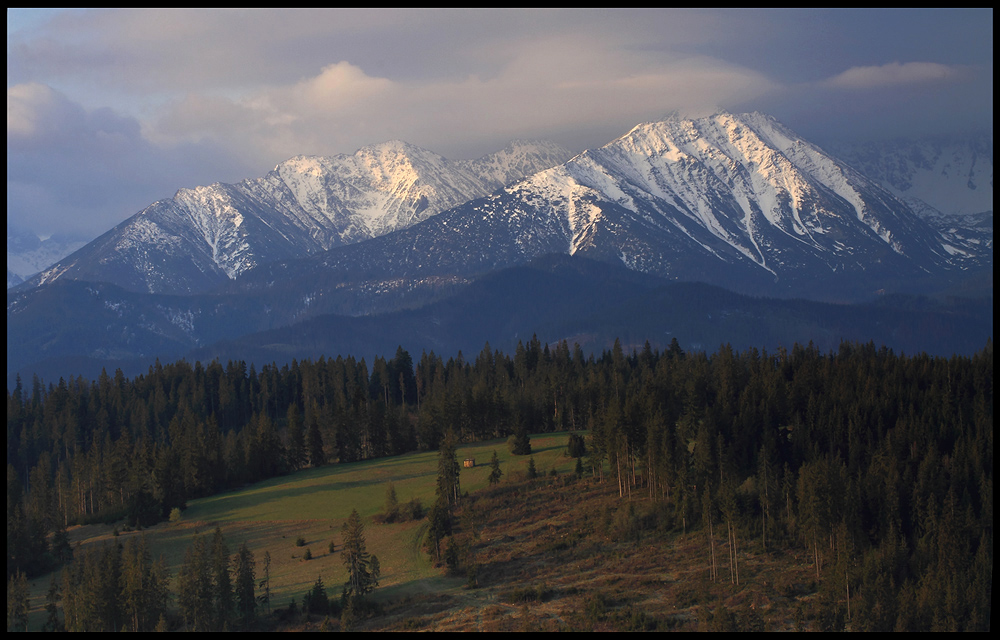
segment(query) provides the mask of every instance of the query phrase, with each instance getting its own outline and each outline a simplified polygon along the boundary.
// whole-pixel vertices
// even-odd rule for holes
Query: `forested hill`
[[[533,340],[506,355],[486,347],[472,359],[424,354],[415,362],[402,348],[389,360],[322,359],[256,369],[241,362],[158,365],[133,380],[105,375],[92,384],[81,378],[47,384],[38,379],[7,394],[7,569],[38,575],[57,561],[43,534],[83,522],[127,517],[140,526],[155,522],[190,499],[301,468],[437,448],[447,430],[465,442],[529,433],[587,429],[592,468],[607,482],[616,482],[623,495],[635,491],[661,503],[678,527],[696,527],[718,512],[743,529],[811,549],[817,558],[848,547],[858,560],[858,579],[871,603],[871,628],[927,629],[954,621],[961,628],[989,628],[992,564],[993,342],[972,357],[899,356],[882,347],[844,343],[836,353],[823,354],[810,345],[772,353],[721,348],[714,354],[685,353],[675,341],[668,350],[625,353],[619,346],[594,358],[563,342],[551,348]]]

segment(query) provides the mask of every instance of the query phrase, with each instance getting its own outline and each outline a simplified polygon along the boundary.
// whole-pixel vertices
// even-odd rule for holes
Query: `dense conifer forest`
[[[147,526],[166,518],[188,500],[307,467],[348,462],[489,439],[555,431],[586,431],[583,473],[597,482],[609,483],[623,500],[641,497],[658,505],[662,523],[675,530],[727,530],[731,549],[750,537],[774,547],[793,545],[809,550],[817,577],[841,581],[852,596],[854,628],[871,630],[990,629],[992,570],[993,342],[972,357],[903,356],[870,344],[843,343],[835,353],[823,354],[810,345],[769,353],[720,348],[713,354],[684,352],[675,341],[666,351],[614,349],[593,357],[563,342],[551,347],[533,339],[510,355],[485,347],[473,360],[423,353],[416,363],[401,346],[392,359],[356,360],[350,356],[256,367],[243,362],[158,364],[131,381],[118,372],[92,382],[76,379],[19,384],[7,395],[7,547],[8,603],[21,575],[39,575],[63,564],[68,622],[87,571],[100,573],[100,551],[76,558],[66,543],[67,526],[126,518],[130,526]],[[121,565],[152,586],[142,607],[126,599],[115,619],[125,628],[154,628],[166,607],[163,569],[139,543],[117,552]],[[208,575],[213,558],[229,558],[218,540],[196,542],[190,564]],[[249,626],[251,607],[235,602],[225,610]],[[187,591],[188,616],[211,619]],[[199,589],[194,573],[184,579],[185,589]]]

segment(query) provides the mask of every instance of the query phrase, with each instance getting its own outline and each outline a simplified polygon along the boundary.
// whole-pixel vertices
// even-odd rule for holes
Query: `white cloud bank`
[[[826,84],[833,88],[862,89],[887,88],[965,81],[973,76],[968,67],[927,62],[911,62],[905,63],[893,62],[878,66],[861,66],[851,68],[827,80]]]
[[[501,68],[485,77],[475,74],[410,82],[378,77],[344,59],[327,65],[316,75],[283,85],[272,85],[236,98],[194,92],[166,107],[143,128],[148,138],[162,144],[214,140],[272,164],[296,154],[349,153],[364,145],[399,138],[454,158],[486,153],[516,137],[548,137],[550,132],[593,131],[589,144],[605,143],[610,131],[623,134],[638,122],[654,119],[673,110],[690,111],[739,103],[775,89],[775,84],[763,74],[705,56],[650,56],[569,38],[550,38],[520,44]]]

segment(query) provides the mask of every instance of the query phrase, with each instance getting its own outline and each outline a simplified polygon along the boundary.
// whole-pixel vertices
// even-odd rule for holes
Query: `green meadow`
[[[164,554],[175,582],[186,550],[196,535],[211,536],[217,524],[221,528],[232,555],[245,540],[256,559],[258,580],[263,577],[264,552],[270,553],[271,608],[287,606],[293,599],[298,603],[320,577],[330,597],[338,597],[347,574],[340,557],[342,524],[356,508],[364,521],[367,550],[380,558],[381,580],[375,598],[393,599],[461,587],[463,580],[444,577],[442,568],[435,568],[422,548],[427,520],[377,525],[372,518],[383,511],[388,483],[393,482],[401,507],[416,497],[426,512],[434,503],[439,452],[427,451],[386,458],[314,468],[190,502],[179,521],[161,523],[142,532],[120,532],[120,543],[128,536],[146,535],[156,557]],[[576,460],[566,455],[568,433],[532,435],[532,456],[512,456],[504,439],[458,446],[457,454],[462,492],[474,492],[487,486],[492,454],[496,452],[504,475],[500,482],[527,472],[529,458],[534,458],[538,474],[573,472]],[[70,529],[72,544],[98,544],[113,539],[114,526],[92,525]],[[39,629],[43,619],[44,597],[50,578],[47,574],[32,581],[32,621],[28,628]],[[465,458],[474,458],[475,466],[469,469],[462,465]],[[305,539],[305,546],[295,545],[299,537]],[[335,545],[335,553],[328,552],[331,540]],[[308,548],[313,559],[303,559]]]

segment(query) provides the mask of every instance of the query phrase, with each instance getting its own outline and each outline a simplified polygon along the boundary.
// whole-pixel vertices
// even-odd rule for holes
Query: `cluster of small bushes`
[[[391,481],[387,487],[384,509],[383,513],[376,514],[372,520],[377,524],[388,524],[420,520],[424,518],[425,514],[421,501],[417,498],[413,498],[407,503],[401,505],[398,500],[394,485]]]
[[[377,514],[373,517],[373,521],[377,524],[389,524],[420,520],[426,516],[421,501],[417,498],[413,498],[408,502],[386,512]]]
[[[529,602],[543,602],[549,600],[554,596],[555,592],[551,589],[544,585],[538,585],[534,587],[515,588],[502,592],[499,597],[503,601],[512,604],[517,604]]]
[[[702,630],[717,632],[762,632],[768,630],[766,622],[761,615],[755,608],[744,606],[732,608],[719,604],[713,611],[706,607],[702,607],[699,612],[699,625]]]
[[[658,504],[636,507],[635,503],[629,502],[615,506],[606,505],[603,510],[602,517],[605,533],[613,539],[619,540],[638,541],[644,531],[667,530],[671,527],[670,513]]]
[[[304,537],[298,536],[295,543],[297,547],[302,547],[306,545],[306,541]],[[313,558],[310,548],[306,548],[302,558],[307,561]],[[328,546],[328,552],[332,555],[336,549],[336,545],[335,541],[331,540]]]
[[[575,612],[571,621],[571,626],[588,630],[593,630],[596,625],[604,621],[614,604],[613,599],[600,592],[589,593],[585,596],[581,607]]]
[[[565,551],[576,547],[580,542],[584,540],[586,536],[582,532],[576,531],[570,531],[562,535],[561,539],[551,542],[546,548],[546,553],[555,553],[561,551]]]
[[[608,617],[612,624],[617,630],[631,632],[655,631],[660,628],[660,623],[656,617],[650,615],[639,609],[629,606],[626,609],[612,612]]]

